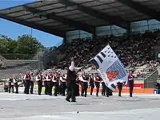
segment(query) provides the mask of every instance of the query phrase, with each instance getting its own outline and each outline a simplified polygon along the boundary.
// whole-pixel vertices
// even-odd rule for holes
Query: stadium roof
[[[0,17],[5,19],[25,25],[46,32],[53,34],[58,36],[65,37],[65,33],[68,31],[77,30],[82,30],[95,34],[95,30],[97,26],[116,25],[123,28],[124,28],[128,30],[130,29],[130,22],[153,18],[154,19],[160,20],[160,15],[159,17],[160,9],[160,1],[158,0],[44,0],[42,1],[38,1],[31,3],[14,7],[1,10],[0,11]]]

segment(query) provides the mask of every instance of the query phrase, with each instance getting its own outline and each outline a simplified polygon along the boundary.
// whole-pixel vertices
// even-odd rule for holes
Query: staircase
[[[155,88],[156,82],[157,84],[158,76],[158,70],[154,70],[156,71],[152,72],[152,74],[151,74],[144,79],[144,87],[147,88]]]
[[[27,71],[38,69],[39,65],[39,61],[37,60],[6,60],[5,63],[1,69],[0,67],[0,79],[4,79],[10,77],[8,76],[15,75],[21,73],[25,73]]]

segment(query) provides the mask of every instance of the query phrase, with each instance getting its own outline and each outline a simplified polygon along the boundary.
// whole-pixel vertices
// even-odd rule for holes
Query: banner
[[[113,91],[114,91],[116,86],[118,82],[124,82],[128,80],[128,75],[126,70],[121,62],[115,53],[109,45],[107,45],[104,49],[97,54],[92,60],[97,65],[98,69],[98,71],[100,74],[107,87],[109,88]]]

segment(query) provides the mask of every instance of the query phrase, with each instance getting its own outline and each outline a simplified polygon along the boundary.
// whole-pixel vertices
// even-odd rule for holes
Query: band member
[[[104,82],[104,81],[101,82],[102,86],[102,96],[105,96],[106,94],[106,86]]]
[[[59,81],[59,77],[58,73],[55,73],[52,78],[52,82],[54,87],[54,96],[57,96],[58,92]]]
[[[66,74],[62,74],[64,75],[60,76],[60,91],[61,95],[65,96],[66,86],[66,81],[67,75]]]
[[[33,73],[29,74],[31,75],[30,86],[30,94],[33,94],[34,84],[35,79],[34,78],[34,74]]]
[[[53,77],[52,72],[49,72],[46,78],[47,84],[47,94],[51,96],[52,94],[52,86],[53,88],[52,79]]]
[[[88,83],[87,76],[86,77],[85,73],[81,76],[80,76],[79,80],[81,81],[81,85],[82,89],[81,92],[81,96],[85,96],[86,98],[87,94]],[[89,78],[88,77],[88,79],[89,79]]]
[[[93,75],[90,75],[89,78],[90,90],[90,95],[92,95],[94,87],[94,79]]]
[[[118,91],[118,96],[121,96],[122,86],[123,88],[123,81],[122,83],[121,81],[117,83],[118,90],[119,92]]]
[[[100,82],[103,80],[101,78],[97,73],[94,78],[96,89],[96,95],[97,97],[99,92]]]
[[[76,96],[80,96],[79,90],[79,86],[80,82],[79,77],[77,77],[76,82],[75,95]]]
[[[15,93],[18,93],[18,86],[19,88],[18,82],[18,78],[15,76],[13,80],[14,84],[16,90]]]
[[[71,102],[76,102],[75,92],[76,86],[76,81],[77,75],[75,71],[74,63],[74,59],[71,60],[71,65],[68,70],[67,73],[67,95],[66,99],[69,103],[71,98]]]
[[[43,77],[40,71],[36,76],[36,80],[38,84],[38,95],[41,95],[42,87],[42,81]]]
[[[30,83],[31,77],[30,73],[28,71],[24,76],[25,88],[24,92],[25,94],[29,94]]]
[[[132,97],[133,90],[134,84],[134,80],[133,71],[129,71],[128,80],[129,89],[130,97]]]
[[[45,74],[44,78],[44,82],[45,92],[44,90],[46,96],[47,94],[48,96],[48,92],[47,79],[47,74]]]
[[[9,79],[9,94],[11,91],[12,88],[12,93],[14,93],[14,85],[13,78],[11,76]]]

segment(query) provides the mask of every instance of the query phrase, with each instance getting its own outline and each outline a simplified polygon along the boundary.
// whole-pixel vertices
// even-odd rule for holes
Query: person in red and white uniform
[[[58,92],[59,82],[59,75],[56,71],[53,75],[52,80],[54,88],[54,96],[57,96]]]
[[[16,90],[15,93],[18,93],[18,86],[19,88],[18,81],[18,76],[15,76],[13,79],[14,86]]]
[[[90,91],[90,95],[92,95],[94,87],[94,74],[93,74],[89,76],[89,81]]]
[[[32,71],[30,74],[31,78],[30,83],[30,94],[33,94],[34,84],[35,80],[34,73]]]
[[[67,74],[64,74],[60,76],[60,92],[62,96],[65,96],[66,86],[66,84]]]
[[[12,88],[12,93],[14,93],[14,84],[13,77],[10,77],[9,80],[9,94],[11,91]]]
[[[42,83],[43,77],[41,72],[38,72],[36,76],[36,80],[38,84],[38,95],[41,95],[42,87]]]
[[[29,94],[29,91],[31,78],[30,72],[26,72],[26,74],[24,76],[24,80],[25,88],[24,92],[25,94]]]
[[[95,81],[96,91],[96,96],[98,96],[100,84],[102,80],[100,76],[97,74],[95,74],[94,81]]]
[[[134,84],[134,78],[133,71],[129,71],[128,80],[129,89],[130,97],[132,97],[133,90]]]
[[[52,80],[53,76],[52,72],[49,72],[46,77],[47,87],[47,91],[46,91],[48,95],[50,95],[51,97],[52,93],[52,86],[53,88]]]
[[[89,79],[85,73],[83,75],[79,77],[80,82],[81,80],[81,85],[82,91],[81,92],[81,96],[85,96],[86,98],[87,94],[88,83],[88,79]]]
[[[48,92],[47,79],[47,73],[45,73],[44,77],[43,75],[44,82],[45,92],[44,90],[46,96],[47,94],[48,96]]]

